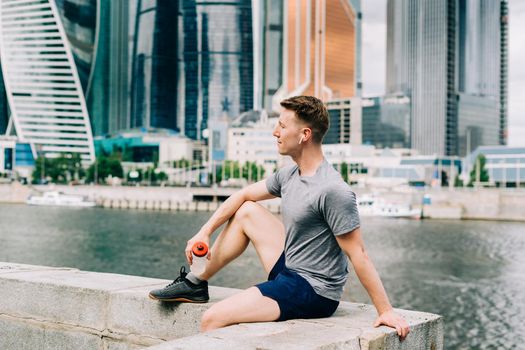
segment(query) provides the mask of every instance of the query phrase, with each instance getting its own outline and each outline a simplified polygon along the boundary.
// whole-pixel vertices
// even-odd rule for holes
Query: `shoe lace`
[[[177,283],[183,282],[187,274],[186,269],[185,271],[185,266],[182,266],[180,269],[180,275],[171,283],[166,287],[169,287]]]

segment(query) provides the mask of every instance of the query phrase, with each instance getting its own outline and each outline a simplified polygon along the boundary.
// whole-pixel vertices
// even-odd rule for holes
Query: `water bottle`
[[[192,250],[192,263],[190,269],[193,274],[198,277],[204,273],[206,266],[207,255],[208,251],[208,247],[206,243],[199,241],[193,245]]]

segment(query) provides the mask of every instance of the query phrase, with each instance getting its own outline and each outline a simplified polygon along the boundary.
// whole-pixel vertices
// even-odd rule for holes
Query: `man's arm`
[[[360,281],[367,291],[379,315],[374,324],[375,328],[383,324],[396,329],[399,336],[404,339],[410,330],[407,322],[400,316],[394,312],[379,276],[372,262],[368,256],[361,235],[361,230],[358,228],[350,232],[336,237],[338,243],[341,248],[347,255],[350,259]]]
[[[274,198],[276,197],[270,194],[266,186],[266,180],[262,180],[258,182],[247,186],[231,195],[224,203],[223,202],[210,218],[201,228],[198,233],[187,242],[186,253],[188,263],[191,264],[192,260],[191,248],[196,241],[203,241],[209,245],[209,241],[211,236],[214,231],[232,217],[245,201],[257,201]],[[212,257],[208,252],[208,260]]]

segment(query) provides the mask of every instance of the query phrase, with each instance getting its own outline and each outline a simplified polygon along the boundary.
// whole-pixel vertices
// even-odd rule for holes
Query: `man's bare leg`
[[[207,280],[227,264],[242,254],[251,241],[254,246],[265,271],[269,273],[283,251],[284,247],[285,234],[282,222],[266,209],[259,204],[249,201],[243,204],[229,221],[224,229],[217,238],[211,249],[211,259],[207,264],[206,270],[199,278]]]
[[[268,297],[263,296],[257,287],[252,287],[221,301],[215,304],[205,312],[202,318],[200,327],[201,331],[208,331],[234,324],[254,322],[265,322],[274,321],[278,319],[280,315],[280,309],[276,301]]]
[[[265,271],[269,273],[277,261],[284,249],[285,232],[283,223],[266,209],[257,203],[251,202],[245,202],[227,224],[216,240],[211,251],[212,258],[208,263],[205,273],[199,277],[207,280],[223,267],[241,254],[251,241],[254,246]],[[252,287],[215,304],[206,311],[201,321],[201,330],[206,331],[242,322],[275,321],[280,317],[280,310],[276,301],[261,294],[258,288]]]

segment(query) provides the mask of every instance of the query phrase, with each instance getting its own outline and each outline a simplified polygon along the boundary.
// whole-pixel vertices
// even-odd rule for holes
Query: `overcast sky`
[[[509,88],[509,146],[525,146],[525,22],[525,0],[509,0]],[[363,24],[363,33],[362,37],[363,49],[363,66],[362,70],[364,86],[364,96],[371,96],[383,94],[385,85],[386,33],[386,0],[362,0]]]

